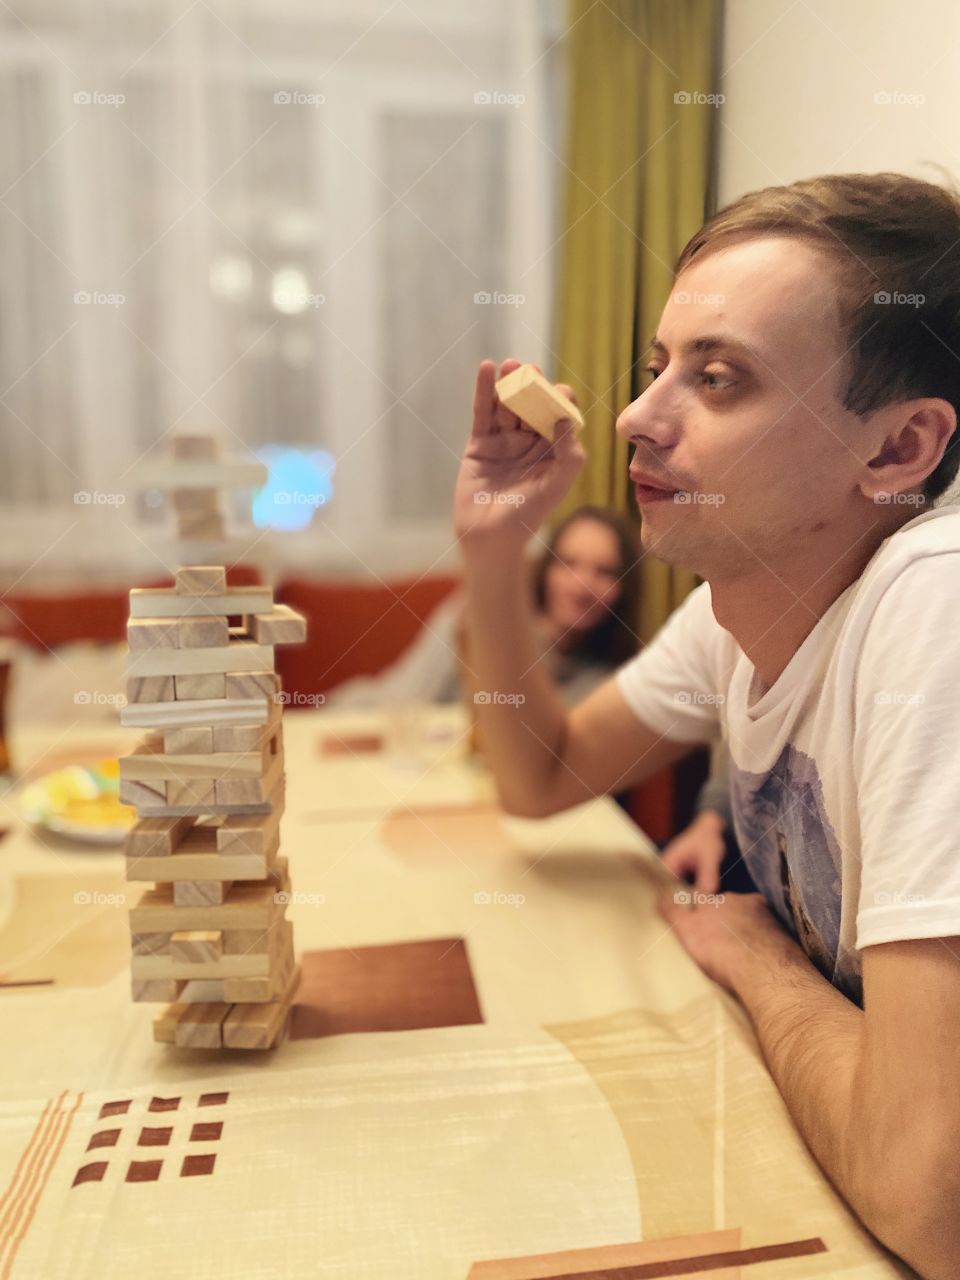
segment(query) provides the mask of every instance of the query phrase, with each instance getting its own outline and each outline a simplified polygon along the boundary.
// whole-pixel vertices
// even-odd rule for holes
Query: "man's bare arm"
[[[769,1069],[800,1132],[821,1167],[868,1228],[928,1280],[953,1280],[960,1272],[960,1095],[956,1085],[956,1065],[960,1039],[960,945],[953,939],[918,940],[868,947],[863,950],[864,1012],[851,1003],[825,979],[775,921],[758,895],[736,895],[719,906],[689,911],[664,902],[663,911],[700,967],[738,996],[751,1018]]]

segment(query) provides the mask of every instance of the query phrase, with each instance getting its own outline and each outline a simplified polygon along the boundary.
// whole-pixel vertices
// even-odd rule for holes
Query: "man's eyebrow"
[[[751,358],[760,359],[760,355],[748,344],[732,336],[721,334],[713,334],[700,337],[685,344],[683,351],[687,354],[700,354],[722,349],[736,351]],[[660,354],[666,354],[667,348],[655,334],[650,342],[650,348]]]

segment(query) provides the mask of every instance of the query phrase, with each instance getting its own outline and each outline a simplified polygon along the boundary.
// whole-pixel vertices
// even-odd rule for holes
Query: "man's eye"
[[[722,390],[729,386],[734,385],[734,380],[720,372],[704,372],[701,376],[702,381],[709,389]]]
[[[655,380],[661,371],[655,367],[647,366],[641,371],[647,374],[651,375],[651,380]]]

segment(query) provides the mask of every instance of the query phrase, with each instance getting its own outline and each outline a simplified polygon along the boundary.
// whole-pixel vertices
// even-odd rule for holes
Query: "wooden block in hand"
[[[226,698],[226,677],[224,673],[193,674],[178,675],[174,678],[175,682],[176,701],[183,702]]]
[[[179,568],[176,573],[176,590],[178,594],[189,595],[200,595],[211,593],[221,595],[226,592],[226,572],[224,566],[188,566]]]
[[[175,625],[178,647],[182,649],[220,647],[227,646],[229,642],[229,628],[226,616],[214,617],[195,616],[178,620]]]
[[[222,931],[204,930],[193,931],[178,931],[171,934],[169,952],[172,960],[176,962],[193,963],[209,962],[219,960],[224,953]]]
[[[578,428],[583,426],[583,418],[578,408],[530,364],[525,364],[497,381],[495,388],[499,401],[509,410],[552,443],[556,424],[563,419],[571,419]]]

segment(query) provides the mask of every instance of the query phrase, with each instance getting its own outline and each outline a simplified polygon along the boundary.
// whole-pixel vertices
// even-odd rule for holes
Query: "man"
[[[686,246],[651,350],[649,387],[621,414],[616,430],[635,446],[631,464],[646,551],[705,578],[649,646],[571,713],[565,713],[535,660],[523,563],[524,544],[572,484],[585,456],[568,423],[550,446],[497,404],[492,361],[478,370],[473,427],[458,481],[455,510],[469,592],[475,669],[480,687],[524,696],[478,705],[481,733],[504,807],[523,816],[545,816],[591,797],[638,784],[703,742],[726,742],[737,839],[760,892],[693,909],[666,900],[661,908],[695,962],[741,1001],[796,1124],[829,1178],[875,1235],[931,1280],[960,1276],[960,832],[953,787],[960,750],[960,508],[933,505],[956,476],[960,364],[960,198],[931,184],[885,174],[832,176],[750,194],[715,216]],[[509,491],[511,501],[475,502],[478,492]],[[699,887],[713,871],[694,867]]]

